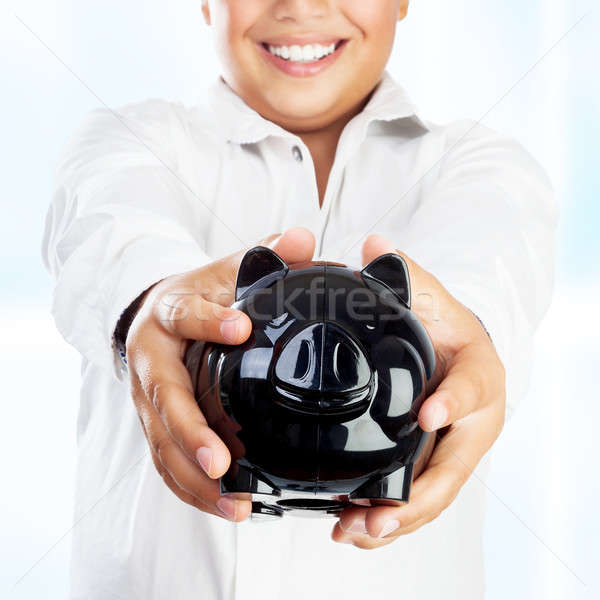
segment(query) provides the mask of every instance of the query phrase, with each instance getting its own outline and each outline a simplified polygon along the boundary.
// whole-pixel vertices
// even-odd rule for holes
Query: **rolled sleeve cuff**
[[[86,289],[85,277],[79,264],[66,265],[56,286],[52,311],[58,326],[67,341],[79,350],[88,360],[111,370],[118,381],[124,381],[127,375],[127,369],[115,344],[114,334],[117,323],[122,313],[143,291],[164,278],[202,267],[213,260],[191,241],[162,240],[158,244],[156,239],[140,239],[126,248],[107,276],[100,281],[88,281],[89,286],[96,289]],[[78,281],[75,292],[73,281]],[[73,310],[64,310],[70,304]]]

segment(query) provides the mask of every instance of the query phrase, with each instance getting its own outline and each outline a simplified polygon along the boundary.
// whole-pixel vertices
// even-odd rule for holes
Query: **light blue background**
[[[596,309],[599,297],[600,155],[600,22],[598,11],[590,12],[565,38],[559,40],[593,5],[592,0],[504,0],[414,0],[407,20],[399,26],[396,45],[388,69],[406,88],[428,119],[443,121],[470,116],[516,137],[541,161],[553,180],[561,207],[556,290],[553,304],[539,332],[537,357],[530,394],[495,446],[486,532],[488,598],[598,598],[598,577],[592,558],[600,532],[595,495],[598,451],[592,443],[599,414],[595,374],[600,356],[596,346],[600,327]],[[0,251],[3,277],[0,281],[0,347],[3,388],[2,411],[4,430],[0,444],[4,489],[0,497],[0,589],[17,598],[64,598],[67,591],[78,385],[78,356],[57,334],[47,313],[53,285],[40,260],[40,246],[44,217],[50,198],[53,170],[65,140],[87,111],[104,102],[112,107],[149,97],[167,97],[192,103],[218,72],[209,29],[202,21],[199,0],[139,0],[94,2],[90,0],[25,0],[4,9],[0,17],[2,140],[0,144],[4,217],[0,221]]]

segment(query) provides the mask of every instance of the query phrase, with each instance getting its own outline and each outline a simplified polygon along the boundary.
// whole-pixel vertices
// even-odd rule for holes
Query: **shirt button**
[[[292,153],[296,161],[301,162],[303,159],[302,153],[300,148],[296,145],[294,145],[292,149]]]

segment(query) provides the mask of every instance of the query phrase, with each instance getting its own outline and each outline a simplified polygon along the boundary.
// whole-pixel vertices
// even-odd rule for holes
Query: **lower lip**
[[[289,61],[272,54],[260,43],[258,45],[264,56],[275,66],[282,71],[289,75],[297,77],[308,77],[316,75],[320,73],[326,69],[336,61],[342,52],[348,40],[343,40],[335,50],[334,52],[322,59],[309,62],[297,62]]]

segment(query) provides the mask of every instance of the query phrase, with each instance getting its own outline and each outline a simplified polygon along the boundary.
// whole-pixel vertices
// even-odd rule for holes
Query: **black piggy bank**
[[[220,436],[231,452],[232,464],[220,482],[221,494],[235,493],[252,499],[252,518],[280,517],[287,512],[298,515],[336,515],[351,501],[369,499],[372,504],[408,501],[411,484],[429,458],[435,438],[418,427],[417,414],[426,394],[426,384],[434,369],[434,349],[424,327],[410,310],[409,276],[405,261],[398,254],[384,254],[359,271],[331,261],[288,265],[270,249],[258,246],[248,251],[242,260],[237,278],[235,307],[249,315],[253,329],[245,344],[232,346],[193,342],[184,358],[195,388],[196,400],[210,427]]]

